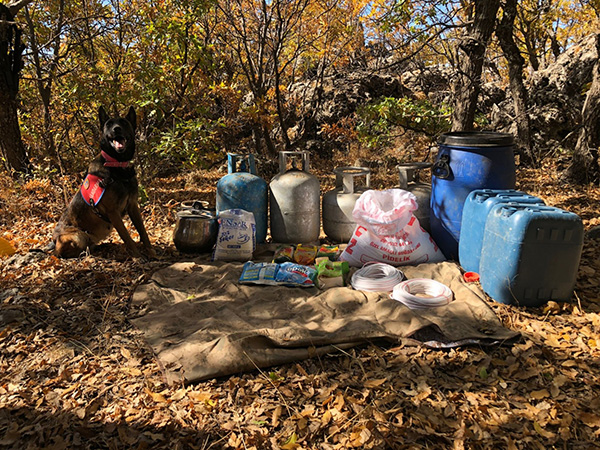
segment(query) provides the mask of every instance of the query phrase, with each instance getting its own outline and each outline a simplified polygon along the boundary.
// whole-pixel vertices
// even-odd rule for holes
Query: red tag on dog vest
[[[81,193],[84,199],[89,205],[93,206],[97,205],[104,194],[105,188],[100,185],[103,179],[102,178],[92,174],[88,174],[82,184],[81,189]]]

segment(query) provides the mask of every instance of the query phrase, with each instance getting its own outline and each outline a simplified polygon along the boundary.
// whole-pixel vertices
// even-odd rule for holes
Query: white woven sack
[[[339,259],[346,261],[352,266],[361,267],[366,263],[372,261],[386,263],[394,266],[407,265],[414,265],[422,263],[443,261],[445,258],[431,237],[420,225],[418,220],[412,212],[419,207],[413,193],[399,189],[390,189],[382,191],[369,190],[363,193],[356,203],[353,212],[353,217],[358,224],[349,243]]]
[[[218,216],[219,229],[217,241],[212,256],[212,260],[244,261],[251,260],[256,246],[255,239],[256,232],[254,214],[251,212],[239,209],[231,209],[220,212]]]

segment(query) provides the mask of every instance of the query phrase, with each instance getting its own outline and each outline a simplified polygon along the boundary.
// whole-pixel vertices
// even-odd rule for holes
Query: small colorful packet
[[[332,276],[345,276],[349,271],[349,266],[348,262],[344,261],[331,261],[325,257],[321,257],[316,260],[315,268],[317,269],[319,275]]]
[[[294,253],[293,261],[299,264],[308,266],[314,264],[315,259],[317,255],[318,248],[315,246],[309,246],[301,244],[298,244]]]
[[[317,273],[315,268],[287,262],[281,264],[273,263],[256,263],[249,261],[243,265],[242,272],[239,281],[242,284],[280,285],[294,287],[314,287]]]
[[[297,264],[289,262],[286,262],[279,265],[279,268],[275,275],[275,279],[278,284],[289,286],[311,287],[315,286],[315,280],[317,276],[317,271],[315,268],[304,265]]]
[[[323,257],[327,257],[329,260],[333,261],[337,260],[337,258],[340,252],[339,246],[335,245],[321,245],[318,249],[317,254],[317,258]]]
[[[326,289],[332,287],[341,287],[346,285],[345,279],[347,274],[349,273],[349,264],[344,261],[331,261],[326,257],[321,257],[317,259],[315,267],[317,271],[317,284],[322,289]]]
[[[259,284],[276,285],[278,284],[275,278],[279,268],[279,265],[274,263],[255,263],[251,261],[247,261],[243,266],[239,282],[243,284]]]
[[[292,262],[295,250],[295,247],[292,245],[281,245],[276,248],[272,262],[275,263]]]

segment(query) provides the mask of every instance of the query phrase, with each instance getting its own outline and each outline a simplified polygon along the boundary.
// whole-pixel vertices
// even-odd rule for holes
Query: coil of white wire
[[[404,304],[412,309],[421,309],[437,307],[447,305],[452,300],[453,296],[452,290],[444,284],[430,279],[420,278],[418,279],[411,279],[400,283],[394,287],[390,297]]]
[[[366,263],[363,267],[355,272],[351,278],[351,284],[354,289],[363,291],[380,292],[391,292],[395,286],[401,282],[404,278],[404,273],[395,267],[384,263]]]

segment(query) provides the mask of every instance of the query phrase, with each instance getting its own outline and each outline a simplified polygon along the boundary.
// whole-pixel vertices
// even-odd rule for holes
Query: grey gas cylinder
[[[399,173],[399,188],[413,193],[417,197],[418,208],[414,213],[415,217],[419,220],[421,227],[430,233],[430,207],[431,185],[419,181],[419,171],[430,168],[433,164],[425,162],[411,162],[398,165]]]
[[[320,185],[318,179],[309,172],[309,154],[305,151],[279,151],[280,173],[273,178],[269,186],[270,190],[270,229],[273,242],[282,243],[311,243],[319,240],[320,230]],[[288,159],[292,160],[292,169],[287,170]],[[296,168],[297,159],[301,160],[301,169]]]
[[[340,167],[333,170],[336,175],[336,187],[323,196],[322,207],[323,229],[328,238],[334,242],[338,243],[347,242],[352,238],[356,225],[352,215],[355,204],[361,194],[370,188],[370,169],[362,167]],[[355,178],[365,176],[365,184],[362,186],[355,186]]]

